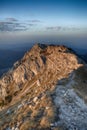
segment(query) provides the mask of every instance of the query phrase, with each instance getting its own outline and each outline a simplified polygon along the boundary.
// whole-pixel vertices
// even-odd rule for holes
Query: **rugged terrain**
[[[64,46],[59,46],[49,45],[49,46],[41,44],[36,44],[30,51],[26,53],[22,59],[16,62],[12,68],[5,74],[1,77],[0,82],[0,129],[3,130],[87,130],[87,96],[87,67],[84,61],[79,58],[72,50]]]

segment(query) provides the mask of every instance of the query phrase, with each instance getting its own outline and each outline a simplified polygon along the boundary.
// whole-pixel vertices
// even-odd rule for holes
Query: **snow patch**
[[[55,104],[59,109],[59,114],[60,112],[59,116],[58,114],[59,120],[57,123],[58,126],[62,126],[64,125],[70,130],[87,130],[87,106],[84,102],[75,92],[72,87],[73,84],[75,84],[74,80],[72,79],[67,83],[69,84],[63,85],[57,85],[57,89],[56,87],[54,102]]]

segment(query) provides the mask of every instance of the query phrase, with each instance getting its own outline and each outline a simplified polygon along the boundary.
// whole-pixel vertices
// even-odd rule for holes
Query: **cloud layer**
[[[22,21],[21,21],[15,18],[9,17],[11,18],[5,18],[4,20],[0,20],[0,32],[7,32],[22,31],[27,31],[31,30],[31,32],[33,28],[34,30],[36,26],[37,28],[37,24],[38,26],[39,24],[38,29],[43,22],[37,19]],[[74,27],[71,26],[69,27],[65,26],[67,27],[63,26],[65,27],[61,26],[46,26],[48,27],[45,26],[43,27],[47,30],[45,31],[76,31],[81,30],[79,28],[72,26]]]
[[[0,31],[18,31],[27,30],[26,26],[24,26],[20,23],[12,22],[0,22]]]
[[[38,25],[36,24],[40,22],[40,20],[31,20],[23,22],[22,22],[17,19],[13,18],[7,18],[2,21],[0,21],[0,32],[5,32],[9,31],[7,32],[20,31],[26,31],[30,29],[30,27]]]
[[[9,17],[11,18],[7,18],[4,20],[12,22],[16,22],[19,21],[15,18]]]
[[[75,31],[79,30],[79,28],[73,27],[68,27],[56,26],[48,26],[50,27],[46,27],[46,30],[59,31]]]

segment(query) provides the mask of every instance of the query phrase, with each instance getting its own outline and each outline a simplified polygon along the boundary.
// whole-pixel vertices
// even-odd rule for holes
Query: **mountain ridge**
[[[64,130],[66,129],[73,130],[75,125],[71,125],[67,118],[62,119],[61,116],[59,117],[58,112],[60,107],[63,114],[64,115],[60,102],[61,100],[64,106],[63,100],[60,94],[56,92],[65,93],[68,100],[69,96],[66,94],[66,90],[68,90],[71,98],[73,99],[73,95],[77,95],[76,96],[75,102],[78,98],[78,102],[83,100],[79,98],[83,98],[85,102],[87,98],[84,98],[84,95],[86,95],[85,90],[85,86],[84,89],[79,87],[79,84],[86,86],[86,83],[82,84],[83,80],[86,82],[86,80],[84,74],[86,75],[85,70],[87,73],[87,70],[85,62],[77,56],[76,55],[72,50],[64,46],[52,45],[36,44],[32,49],[25,54],[23,58],[15,63],[12,69],[1,78],[0,83],[0,107],[1,111],[0,114],[6,116],[8,120],[4,119],[0,116],[0,122],[1,128],[6,130],[14,128],[14,129],[18,128],[18,130],[26,130],[30,129],[41,130],[48,130],[52,129],[55,130],[59,129]],[[76,128],[82,130],[82,126],[81,125],[80,127],[78,123],[77,124]],[[69,118],[71,122],[71,118],[75,124],[75,121],[74,116]],[[77,108],[80,112],[80,109],[85,109],[80,106],[79,110],[77,105],[76,110]],[[76,117],[83,117],[81,112],[81,115]],[[59,100],[56,98],[60,98],[59,102],[55,100]],[[77,122],[81,122],[80,118]],[[18,122],[19,126],[15,126]],[[80,90],[84,90],[81,93]],[[82,125],[86,123],[82,122]],[[66,103],[65,105],[65,110],[66,108]],[[31,114],[28,116],[29,112]],[[86,105],[84,105],[85,107],[86,109]],[[59,119],[60,118],[60,121],[58,121]],[[82,80],[81,82],[79,81]],[[65,88],[63,87],[66,86]],[[7,124],[5,123],[8,122]],[[6,124],[7,126],[4,125]],[[73,128],[68,128],[71,127]]]

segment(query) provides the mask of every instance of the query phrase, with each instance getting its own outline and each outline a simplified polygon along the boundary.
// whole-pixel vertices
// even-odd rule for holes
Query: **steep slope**
[[[50,129],[57,130],[63,130],[67,129],[70,130],[77,129],[86,130],[87,126],[86,124],[87,120],[86,91],[86,79],[85,75],[87,75],[87,68],[85,63],[78,57],[74,54],[72,50],[64,46],[57,46],[51,45],[49,46],[41,44],[36,44],[30,51],[26,53],[22,59],[14,64],[13,68],[1,78],[0,83],[0,122],[1,129],[10,130],[52,130]],[[83,120],[82,122],[80,121]]]

